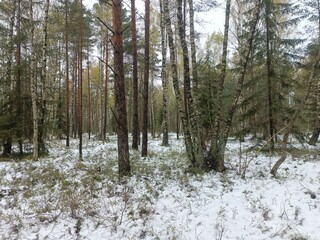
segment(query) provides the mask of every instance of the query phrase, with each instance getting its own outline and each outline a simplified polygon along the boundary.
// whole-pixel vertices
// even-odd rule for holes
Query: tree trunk
[[[90,46],[88,42],[87,53],[87,79],[88,97],[88,115],[87,117],[88,125],[87,129],[88,135],[89,140],[91,136],[91,89],[90,72]]]
[[[171,21],[169,11],[169,6],[168,0],[164,0],[163,2],[165,19],[166,24],[166,28],[168,36],[168,40],[170,53],[170,62],[172,74],[173,85],[180,117],[182,123],[184,134],[184,139],[188,158],[193,166],[196,166],[196,162],[194,154],[190,131],[186,114],[184,108],[183,100],[180,91],[178,76],[177,71],[176,61],[175,48],[174,43],[173,32],[171,28]]]
[[[17,34],[17,55],[16,59],[17,63],[16,63],[18,67],[16,72],[16,76],[17,102],[18,102],[17,109],[17,119],[19,123],[18,124],[17,135],[19,147],[19,154],[22,155],[23,153],[23,132],[23,117],[24,119],[23,112],[23,107],[22,92],[21,75],[22,77],[21,64],[21,1],[19,0],[17,4],[18,9],[17,16],[17,24],[16,28]],[[14,7],[16,3],[16,1],[14,1]]]
[[[214,168],[216,171],[221,172],[225,170],[224,161],[224,152],[225,150],[222,133],[223,132],[221,124],[222,122],[222,102],[224,87],[227,65],[227,57],[229,34],[229,22],[230,18],[231,0],[227,0],[226,5],[225,21],[224,34],[223,46],[221,64],[221,70],[218,84],[217,89],[216,106],[216,114],[214,118],[214,122],[212,138],[211,145],[213,156],[213,162],[211,162],[209,167]]]
[[[160,22],[161,28],[160,26],[161,34],[161,39],[162,59],[161,76],[163,91],[162,99],[163,99],[162,111],[163,115],[162,124],[162,134],[163,132],[162,144],[163,146],[167,146],[169,145],[168,124],[168,83],[166,71],[166,63],[167,45],[166,36],[165,25],[164,12],[162,4],[162,0],[160,0]]]
[[[12,4],[13,10],[12,8],[12,13],[10,19],[10,26],[8,39],[9,43],[6,64],[6,74],[5,79],[6,81],[4,89],[4,92],[8,92],[11,91],[10,87],[12,84],[13,79],[12,75],[13,71],[12,65],[14,50],[14,30],[16,11],[16,1],[14,0]],[[20,120],[21,110],[22,106],[19,100],[21,99],[21,81],[20,76],[17,72],[16,76],[17,80],[16,81],[17,99],[18,97],[17,104],[17,116],[13,116],[18,118],[17,136],[20,138],[19,134],[20,130],[19,127],[20,123],[19,118]],[[11,154],[12,146],[12,132],[8,131],[4,136],[3,149],[2,156],[8,156]],[[18,2],[18,11],[17,28],[18,34],[17,32],[18,43],[19,45],[17,57],[17,64],[19,63],[18,72],[20,68],[20,62],[21,52],[19,52],[20,48],[20,17],[19,15],[20,11],[20,2]],[[11,117],[13,114],[13,107],[10,105],[14,102],[10,93],[7,101],[8,103],[5,109]]]
[[[146,0],[145,5],[145,42],[144,63],[144,79],[143,100],[143,115],[142,120],[143,118],[142,125],[142,146],[141,155],[142,157],[146,157],[148,153],[148,104],[149,72],[149,67],[150,59],[149,55],[150,27],[150,0]]]
[[[195,104],[191,91],[190,66],[188,46],[185,37],[185,25],[183,20],[182,5],[182,0],[177,0],[178,5],[177,14],[179,32],[179,36],[181,44],[183,56],[183,66],[184,92],[186,113],[187,123],[189,126],[191,135],[193,154],[195,163],[197,168],[202,169],[205,167],[204,156],[202,146],[201,124],[198,118],[197,118],[200,114],[196,113],[198,108]]]
[[[108,91],[109,73],[108,67],[109,57],[109,43],[108,45],[109,39],[109,33],[107,29],[105,39],[105,62],[106,60],[105,67],[105,90],[103,95],[104,97],[104,108],[103,127],[103,142],[105,142],[107,137],[106,138],[107,130],[108,111]]]
[[[272,5],[271,0],[266,0],[266,12],[265,16],[266,26],[266,49],[267,57],[266,55],[267,76],[268,98],[268,126],[269,130],[270,148],[271,152],[274,152],[275,136],[274,116],[273,115],[273,102],[272,93],[273,95],[272,86],[272,81],[273,75],[272,62],[271,58],[272,58],[271,48],[270,41],[271,36],[270,35],[270,25],[271,9]]]
[[[73,81],[73,91],[72,95],[73,99],[72,116],[72,133],[74,138],[78,137],[77,136],[78,126],[78,96],[77,98],[78,92],[78,62],[79,52],[78,47],[79,49],[79,45],[77,42],[74,52],[73,67],[72,71],[73,75],[72,77]]]
[[[9,135],[9,137],[7,137],[5,142],[3,143],[3,147],[2,156],[6,156],[4,157],[11,155],[12,147],[12,139]]]
[[[150,127],[152,139],[156,137],[156,126],[155,113],[155,109],[154,92],[154,72],[153,67],[151,67],[150,76],[151,76],[151,80],[150,85],[151,83],[150,89],[151,87],[150,96]],[[154,58],[153,53],[152,55],[152,66],[154,66],[153,60]]]
[[[37,95],[37,89],[36,68],[36,53],[34,39],[34,35],[35,25],[33,21],[33,0],[30,0],[29,3],[30,12],[31,30],[30,35],[31,57],[30,70],[31,86],[30,84],[31,90],[32,109],[33,123],[33,160],[36,161],[38,160],[39,149],[37,148],[39,147],[38,140],[38,116]]]
[[[69,112],[70,100],[69,73],[69,57],[68,40],[69,42],[68,33],[68,0],[65,0],[65,47],[66,67],[66,111],[66,147],[69,147],[70,145],[70,139],[69,141],[70,135],[70,121]]]
[[[224,128],[221,128],[221,122],[219,123],[221,134],[218,134],[218,138],[213,138],[211,141],[211,148],[208,161],[211,167],[217,171],[221,172],[225,170],[224,162],[224,158],[225,150],[232,124],[233,117],[242,91],[243,85],[244,80],[252,48],[254,36],[256,31],[256,27],[259,19],[261,4],[258,0],[254,9],[253,14],[253,18],[250,27],[248,37],[246,41],[244,46],[240,46],[240,72],[238,75],[236,92],[234,94],[232,103],[228,110],[224,124]],[[225,36],[228,26],[227,22],[229,18],[230,9],[227,4],[225,32]],[[220,83],[221,85],[224,73],[222,71],[220,78]],[[224,61],[222,58],[222,65]]]
[[[83,77],[82,56],[83,36],[83,11],[82,0],[80,0],[81,13],[80,14],[80,35],[79,52],[78,65],[79,63],[78,70],[78,79],[79,83],[78,88],[78,124],[79,144],[79,160],[82,160],[82,85]]]
[[[47,111],[46,100],[46,96],[47,88],[46,90],[47,66],[47,58],[48,36],[48,23],[49,11],[50,1],[46,0],[45,5],[45,14],[43,28],[43,37],[44,35],[42,50],[42,58],[41,75],[40,79],[41,85],[41,95],[40,93],[41,98],[39,102],[39,134],[39,138],[38,142],[39,146],[39,153],[45,153],[47,150],[45,146],[45,120]]]
[[[127,118],[126,105],[125,86],[124,77],[123,54],[122,24],[121,5],[122,0],[115,0],[112,2],[113,18],[113,35],[112,39],[114,48],[114,67],[115,79],[114,86],[115,96],[116,120],[118,125],[117,129],[118,139],[118,157],[119,179],[120,180],[125,176],[130,175],[130,167],[129,154],[128,139]]]
[[[189,7],[190,37],[191,62],[192,64],[192,90],[194,106],[194,120],[196,124],[197,131],[196,132],[198,140],[197,144],[198,146],[198,154],[201,154],[198,158],[203,158],[202,153],[206,149],[202,149],[204,146],[204,136],[203,132],[202,132],[204,128],[201,123],[201,119],[199,107],[199,97],[198,80],[199,82],[198,76],[198,72],[196,56],[195,37],[194,21],[194,17],[193,0],[188,0]]]
[[[132,29],[132,46],[133,68],[133,110],[132,131],[132,148],[138,151],[139,135],[139,112],[138,105],[139,107],[138,96],[138,74],[137,53],[137,45],[136,24],[136,17],[135,0],[131,0],[131,7]]]

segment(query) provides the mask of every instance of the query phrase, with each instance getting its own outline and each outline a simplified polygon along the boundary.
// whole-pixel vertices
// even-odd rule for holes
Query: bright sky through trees
[[[222,31],[224,23],[224,10],[225,4],[223,0],[219,0],[221,7],[216,8],[211,10],[208,12],[200,13],[196,13],[196,25],[197,31],[202,33],[202,39],[201,43],[203,44],[205,40],[208,36],[212,34],[213,31],[217,31],[222,33]],[[136,1],[136,6],[138,10],[141,14],[144,12],[144,5],[143,1],[139,0]],[[92,8],[94,4],[98,2],[97,0],[84,0],[83,3],[87,8]]]

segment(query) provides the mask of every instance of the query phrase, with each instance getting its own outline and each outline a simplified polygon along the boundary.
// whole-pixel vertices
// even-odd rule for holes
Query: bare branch
[[[114,32],[111,27],[108,26],[101,18],[97,16],[96,18],[110,31],[112,32],[113,35],[114,33]]]
[[[112,67],[105,61],[99,57],[98,58],[99,60],[107,65],[114,74],[116,74],[116,73]]]

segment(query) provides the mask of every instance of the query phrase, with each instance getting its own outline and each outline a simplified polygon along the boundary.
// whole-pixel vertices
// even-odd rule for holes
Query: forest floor
[[[117,239],[220,240],[224,239],[245,240],[280,239],[303,240],[320,240],[320,162],[319,147],[310,148],[296,143],[292,145],[288,158],[280,168],[277,177],[273,177],[269,172],[279,156],[272,156],[259,150],[259,144],[248,140],[240,145],[238,141],[230,140],[226,154],[226,164],[229,170],[224,173],[188,173],[188,163],[185,156],[183,140],[176,140],[172,134],[169,147],[162,147],[160,139],[150,139],[149,158],[141,158],[139,152],[130,150],[132,176],[120,184],[117,177],[117,149],[116,138],[112,135],[106,145],[97,140],[84,140],[83,161],[78,161],[77,140],[72,140],[70,149],[65,148],[65,141],[55,140],[48,143],[49,155],[36,162],[28,160],[0,160],[0,239],[77,239],[108,240]],[[239,174],[246,169],[246,176]]]

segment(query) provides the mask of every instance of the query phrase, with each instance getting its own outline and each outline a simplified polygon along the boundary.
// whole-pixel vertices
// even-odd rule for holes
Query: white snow
[[[70,150],[64,146],[64,141],[56,140],[49,143],[50,154],[36,162],[27,160],[0,161],[0,239],[90,239],[94,240],[105,239],[138,239],[215,240],[220,239],[248,240],[277,239],[315,240],[320,239],[320,164],[317,152],[319,148],[310,148],[311,155],[307,147],[296,144],[292,146],[307,154],[290,155],[280,168],[276,179],[269,174],[271,168],[279,156],[271,156],[267,153],[259,152],[258,147],[253,151],[246,152],[254,143],[249,141],[241,144],[242,153],[241,158],[243,167],[246,161],[249,165],[244,179],[239,175],[240,143],[231,139],[226,154],[226,164],[229,170],[225,173],[191,173],[187,171],[189,165],[184,152],[183,138],[177,141],[172,133],[169,147],[161,147],[161,139],[150,139],[148,158],[141,158],[139,152],[130,150],[132,176],[123,183],[118,183],[117,170],[117,146],[115,136],[110,136],[106,145],[99,141],[84,139],[83,161],[78,161],[77,140],[72,140]]]

